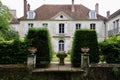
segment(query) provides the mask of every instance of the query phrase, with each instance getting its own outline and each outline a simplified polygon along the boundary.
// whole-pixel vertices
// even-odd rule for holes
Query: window
[[[59,26],[59,33],[64,33],[64,25],[65,27],[64,23],[60,23]]]
[[[119,18],[117,21],[116,19],[113,23],[113,25],[114,33],[118,33],[119,31]]]
[[[81,28],[81,24],[77,23],[76,26],[76,30]]]
[[[28,11],[27,15],[27,19],[34,19],[35,17],[35,12],[33,11]]]
[[[64,41],[62,40],[60,40],[58,46],[59,44],[59,51],[64,51]]]
[[[63,15],[60,15],[60,18],[63,18]]]
[[[33,23],[28,23],[28,27],[30,28],[33,28]]]
[[[119,30],[119,20],[120,19],[116,20],[116,21],[117,33]]]
[[[44,28],[47,28],[48,26],[48,24],[46,23],[44,23],[42,24]]]
[[[96,28],[96,24],[90,24],[90,29],[95,29]]]
[[[93,10],[89,12],[89,18],[92,19],[97,19],[96,13],[97,12]]]

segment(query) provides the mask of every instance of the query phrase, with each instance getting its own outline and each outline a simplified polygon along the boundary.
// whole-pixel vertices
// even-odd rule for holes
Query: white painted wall
[[[114,25],[113,22],[119,19],[119,32],[120,30],[120,15],[117,16],[111,19],[106,23],[107,25],[107,32],[114,29]],[[107,35],[108,35],[108,34],[107,33]]]
[[[19,33],[21,38],[25,37],[25,34],[27,34],[28,28],[28,23],[33,23],[34,25],[34,27],[38,28],[42,28],[42,24],[44,23],[48,23],[48,29],[50,33],[51,38],[52,46],[55,52],[58,52],[58,41],[61,39],[65,41],[65,51],[69,51],[71,49],[72,45],[73,38],[75,30],[75,25],[76,23],[80,23],[81,24],[81,28],[84,29],[84,28],[89,29],[90,29],[90,25],[91,23],[95,23],[96,25],[96,29],[98,36],[98,41],[103,41],[105,37],[105,28],[104,28],[105,26],[103,21],[89,21],[91,20],[87,21],[71,21],[73,20],[69,21],[70,20],[66,21],[68,20],[64,21],[60,20],[61,21],[53,21],[55,20],[51,21],[32,21],[28,20],[30,21],[20,21],[20,25],[18,31],[19,29]],[[60,23],[64,23],[65,25],[65,29],[66,27],[65,32],[65,36],[66,36],[68,37],[62,38],[60,38],[58,32],[58,28],[57,28],[59,24]]]

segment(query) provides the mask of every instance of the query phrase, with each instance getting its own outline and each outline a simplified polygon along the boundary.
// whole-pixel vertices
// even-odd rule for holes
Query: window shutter
[[[59,34],[59,24],[57,22],[56,27],[56,34]]]
[[[25,24],[24,26],[25,34],[27,34],[28,30],[28,24]]]
[[[73,35],[76,29],[76,27],[74,23],[72,25]]]
[[[64,51],[67,51],[67,44],[65,39],[64,42]]]
[[[64,27],[65,31],[65,34],[67,34],[67,30],[69,29],[67,29],[68,27],[66,23]]]
[[[56,40],[54,44],[55,46],[56,44],[55,51],[58,52],[58,46],[59,48],[58,44],[59,46],[59,41]]]
[[[96,32],[99,33],[99,25],[96,24],[95,27]]]

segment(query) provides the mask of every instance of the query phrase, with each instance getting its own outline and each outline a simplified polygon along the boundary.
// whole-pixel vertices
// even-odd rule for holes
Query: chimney
[[[27,17],[27,0],[24,0],[24,16]]]
[[[95,8],[96,14],[99,14],[99,5],[100,4],[96,3]]]
[[[74,4],[74,0],[72,0],[72,6],[71,11],[74,12],[75,10]]]
[[[105,12],[107,13],[107,19],[110,15],[110,11]]]
[[[30,4],[27,4],[27,11],[30,11]]]
[[[16,10],[10,10],[10,14],[11,13],[13,17],[16,17]]]

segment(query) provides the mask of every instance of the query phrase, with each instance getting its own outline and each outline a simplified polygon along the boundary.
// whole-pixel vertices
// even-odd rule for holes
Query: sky
[[[99,5],[99,14],[106,17],[106,11],[110,11],[110,15],[111,14],[118,10],[119,8],[120,10],[120,0],[74,0],[74,3],[77,4],[81,4],[92,10],[95,10],[95,4],[98,3]],[[39,7],[45,4],[60,4],[58,5],[65,4],[71,4],[72,0],[27,0],[31,7],[31,10],[34,10]],[[18,18],[23,16],[23,0],[0,0],[3,4],[7,6],[11,9],[16,10],[17,14],[17,16]]]

